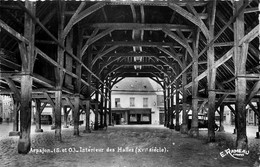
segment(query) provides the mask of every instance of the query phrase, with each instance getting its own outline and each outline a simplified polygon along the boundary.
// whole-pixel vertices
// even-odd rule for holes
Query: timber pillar
[[[176,100],[175,98],[176,103],[175,108],[176,122],[175,129],[176,131],[180,131],[179,115],[179,89],[178,91],[179,87],[179,83],[177,79],[176,88],[176,95],[175,96]]]
[[[222,105],[220,107],[220,121],[219,132],[225,132],[223,124],[224,108],[226,106]]]
[[[90,101],[89,98],[86,102],[86,113],[85,117],[86,115],[85,120],[86,120],[85,129],[83,132],[84,133],[91,133],[90,126],[91,126],[90,123]]]
[[[68,128],[69,127],[68,124],[68,117],[70,110],[69,111],[67,106],[65,106],[63,107],[64,115],[64,124],[63,128]]]
[[[41,101],[38,99],[35,100],[36,114],[36,120],[35,118],[36,127],[35,132],[43,132],[43,129],[41,129],[41,112],[42,114],[41,105]]]
[[[74,99],[74,104],[73,113],[74,127],[74,131],[73,135],[78,136],[79,136],[79,114],[80,116],[79,107],[80,99],[79,95],[77,96],[75,96]]]
[[[234,24],[234,61],[236,78],[235,82],[236,100],[236,105],[235,107],[237,119],[237,139],[236,143],[237,149],[247,150],[248,148],[248,141],[246,131],[246,112],[245,107],[246,107],[245,103],[246,101],[246,87],[247,83],[245,77],[239,77],[246,74],[246,63],[249,43],[244,43],[240,46],[239,42],[244,36],[244,30],[245,32],[244,23],[244,12],[242,11],[238,16]],[[234,14],[238,11],[240,7],[242,7],[245,1],[234,1]]]
[[[61,141],[62,140],[61,135],[61,114],[62,98],[62,92],[61,90],[57,90],[56,92],[55,90],[55,106],[54,110],[55,120],[55,138],[57,141]]]
[[[34,61],[35,56],[34,51],[34,43],[35,25],[32,20],[28,14],[25,14],[24,25],[24,37],[28,39],[30,42],[27,47],[25,43],[19,43],[20,54],[22,62],[22,67],[21,86],[21,97],[20,118],[20,137],[18,143],[18,153],[22,154],[26,154],[30,151],[31,147],[31,140],[30,136],[31,130],[31,125],[32,97],[32,87],[33,79],[32,77]],[[25,6],[34,16],[35,14],[35,7],[34,2],[30,1],[25,1]]]
[[[20,102],[14,98],[13,99],[14,103],[14,107],[13,112],[14,110],[13,115],[14,113],[13,118],[13,131],[9,132],[9,136],[18,136],[20,135],[19,128],[19,114]]]
[[[187,83],[187,74],[185,71],[182,75],[182,94],[183,92],[182,97],[182,121],[181,128],[180,130],[182,134],[188,134],[188,122],[187,105],[187,93],[185,87],[184,87]],[[182,63],[183,61],[183,68],[186,68],[187,50],[184,57],[183,57]]]

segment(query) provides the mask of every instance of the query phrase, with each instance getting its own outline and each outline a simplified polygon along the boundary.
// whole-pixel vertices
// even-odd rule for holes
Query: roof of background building
[[[131,92],[136,93],[141,92],[139,93],[146,92],[147,92],[155,94],[158,94],[163,91],[162,90],[161,86],[154,81],[148,78],[136,78],[132,77],[134,78],[126,78],[121,81],[115,85],[112,89],[113,92],[117,92],[115,91],[122,92]]]

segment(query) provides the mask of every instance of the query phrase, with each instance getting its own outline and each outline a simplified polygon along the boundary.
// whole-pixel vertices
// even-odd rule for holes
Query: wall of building
[[[124,94],[121,92],[122,94],[118,93],[120,92],[114,93],[112,91],[111,99],[112,97],[112,108],[116,108],[115,104],[115,100],[116,98],[120,98],[120,104],[119,108],[150,108],[151,110],[151,123],[154,124],[159,124],[159,109],[157,106],[157,95],[155,94],[147,94],[143,93],[135,94],[134,93],[130,94]],[[131,107],[130,104],[130,98],[133,97],[135,98],[135,106]],[[146,107],[143,106],[143,98],[148,98],[148,106]]]

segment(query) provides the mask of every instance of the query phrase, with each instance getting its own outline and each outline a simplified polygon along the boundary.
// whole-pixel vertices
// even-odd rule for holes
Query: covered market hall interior
[[[56,140],[61,140],[61,108],[68,108],[72,110],[74,125],[74,135],[79,135],[79,115],[85,113],[87,121],[91,108],[95,114],[95,130],[100,126],[112,125],[111,102],[111,91],[113,86],[126,77],[148,77],[161,85],[164,93],[165,128],[173,128],[173,116],[176,120],[174,128],[182,133],[197,137],[199,132],[198,127],[198,113],[202,108],[207,107],[208,127],[208,142],[215,142],[215,113],[223,114],[223,107],[228,106],[235,116],[237,139],[237,148],[246,149],[248,144],[246,132],[246,106],[250,107],[259,119],[260,111],[260,84],[259,17],[258,0],[226,0],[222,1],[212,0],[142,0],[138,1],[132,0],[68,1],[61,0],[51,1],[0,1],[0,94],[12,96],[14,103],[14,118],[12,135],[19,135],[18,152],[25,155],[30,151],[31,141],[30,137],[32,101],[36,104],[36,131],[41,132],[41,111],[49,104],[54,110],[54,126]],[[187,112],[192,109],[192,119],[191,128],[188,132],[188,117]],[[89,121],[85,122],[85,132],[89,131]]]

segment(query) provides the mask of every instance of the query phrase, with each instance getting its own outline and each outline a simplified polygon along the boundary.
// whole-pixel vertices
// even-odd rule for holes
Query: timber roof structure
[[[258,96],[260,72],[260,66],[258,4],[257,0],[244,1],[237,11],[234,8],[235,3],[231,1],[175,0],[137,0],[71,1],[34,1],[34,10],[29,10],[23,1],[0,1],[0,83],[1,95],[19,91],[21,81],[20,76],[27,72],[22,67],[25,60],[22,50],[23,46],[34,46],[32,73],[33,79],[33,93],[39,95],[43,93],[61,88],[65,95],[79,93],[83,96],[87,96],[89,92],[88,87],[91,86],[92,92],[100,88],[96,85],[104,85],[109,89],[119,81],[127,77],[149,77],[165,88],[171,85],[179,89],[183,84],[187,92],[191,96],[193,79],[198,82],[198,92],[201,97],[207,97],[208,74],[211,69],[216,69],[215,91],[218,98],[225,97],[235,97],[235,83],[237,77],[244,77],[248,80],[246,86],[248,94],[251,98]],[[234,55],[234,45],[241,46],[245,43],[249,45],[246,55],[246,71],[244,75],[240,76],[236,74],[236,63]],[[235,21],[240,14],[244,13],[244,24],[242,38],[235,39],[236,28]],[[31,17],[35,26],[33,39],[27,39],[28,34],[24,33],[26,28],[25,21],[26,17]],[[209,65],[209,50],[213,47],[214,63]],[[197,64],[197,77],[193,78],[194,64]],[[181,78],[185,74],[187,78],[185,82]]]

